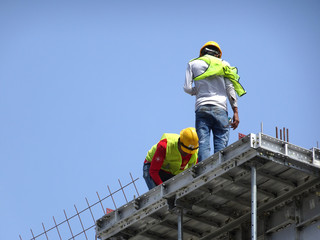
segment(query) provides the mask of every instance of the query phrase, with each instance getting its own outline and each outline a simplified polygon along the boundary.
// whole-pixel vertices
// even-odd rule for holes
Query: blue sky
[[[142,178],[142,163],[149,148],[156,143],[164,132],[179,133],[181,129],[194,125],[194,98],[183,92],[185,70],[190,59],[197,57],[201,46],[208,41],[219,42],[223,53],[221,57],[239,69],[240,81],[247,91],[246,95],[239,99],[240,126],[231,132],[229,144],[236,141],[239,133],[259,133],[262,121],[264,133],[275,137],[275,126],[289,128],[289,142],[308,149],[316,146],[320,139],[319,116],[319,98],[320,80],[318,75],[320,50],[320,2],[315,0],[297,1],[212,1],[206,0],[186,1],[85,1],[81,0],[59,1],[17,1],[1,0],[0,5],[0,158],[1,162],[0,175],[0,239],[19,239],[19,234],[25,239],[31,239],[30,228],[36,233],[42,232],[42,223],[51,226],[53,215],[58,221],[63,218],[63,208],[71,215],[75,203],[79,209],[86,207],[85,196],[92,202],[96,202],[96,190],[102,195],[107,195],[107,184],[113,191],[119,188],[118,178],[124,183],[129,181],[131,172],[134,177],[139,177],[138,186],[140,194],[146,192],[147,188]]]

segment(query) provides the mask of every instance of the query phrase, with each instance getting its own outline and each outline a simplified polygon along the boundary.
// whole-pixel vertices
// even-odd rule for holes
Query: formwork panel
[[[313,223],[301,230],[300,236],[300,240],[315,240],[320,239],[320,220],[314,222]]]
[[[274,233],[270,236],[269,236],[268,240],[294,240],[295,238],[295,230],[293,225],[291,224]],[[310,239],[308,240],[313,240],[311,239]],[[315,238],[314,240],[316,240]]]
[[[229,146],[223,150],[153,189],[131,202],[117,209],[112,213],[99,219],[96,223],[96,232],[99,239],[103,240],[142,239],[178,239],[178,221],[182,222],[182,232],[186,240],[239,239],[250,239],[250,223],[252,212],[251,204],[252,198],[251,177],[251,169],[256,168],[257,196],[257,207],[259,239],[293,239],[297,240],[308,237],[306,231],[310,234],[317,234],[312,222],[317,222],[319,216],[313,212],[319,211],[320,168],[315,164],[318,151],[304,149],[260,133],[256,134],[250,134]],[[182,218],[179,218],[179,211],[183,211]]]

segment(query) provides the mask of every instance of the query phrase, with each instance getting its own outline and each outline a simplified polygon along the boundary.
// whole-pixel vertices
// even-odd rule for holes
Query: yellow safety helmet
[[[219,44],[213,41],[208,41],[210,42],[205,43],[200,50],[200,58],[202,55],[202,51],[205,47],[209,46],[213,46],[215,47],[220,51],[219,58],[221,58],[222,54],[221,48],[220,48]]]
[[[191,127],[184,129],[180,132],[180,143],[181,149],[185,152],[190,154],[194,154],[197,150],[199,147],[199,141],[197,133],[195,128]]]

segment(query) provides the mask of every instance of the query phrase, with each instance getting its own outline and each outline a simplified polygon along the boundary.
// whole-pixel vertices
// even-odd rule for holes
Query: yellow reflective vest
[[[216,76],[223,76],[228,78],[232,83],[238,96],[242,96],[247,93],[246,92],[245,90],[239,82],[240,76],[238,75],[238,71],[236,67],[231,67],[229,66],[220,59],[216,57],[207,54],[201,57],[192,60],[189,62],[196,60],[201,60],[205,61],[208,65],[208,67],[206,71],[200,75],[195,77],[194,78],[195,81],[204,79],[209,77]]]
[[[161,138],[160,140],[167,139],[167,142],[166,155],[163,163],[161,169],[174,175],[176,175],[191,167],[196,164],[198,156],[198,151],[192,155],[188,163],[185,167],[184,169],[180,169],[182,162],[182,158],[178,148],[178,143],[179,135],[177,134],[168,133],[164,133]],[[157,148],[157,144],[156,144],[148,151],[146,159],[149,162],[151,162],[155,153]]]

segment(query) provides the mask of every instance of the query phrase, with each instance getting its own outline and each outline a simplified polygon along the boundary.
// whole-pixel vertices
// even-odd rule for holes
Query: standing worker
[[[199,146],[197,133],[195,129],[191,127],[184,129],[179,133],[181,134],[164,133],[161,138],[159,142],[152,147],[148,152],[146,158],[144,162],[143,171],[143,176],[149,189],[149,190],[169,179],[174,176],[189,168],[196,164],[198,159],[198,148]]]
[[[222,53],[220,46],[215,42],[209,40],[200,50],[200,56],[190,61],[187,68],[184,87],[184,91],[189,94],[196,96],[195,110],[196,118],[196,129],[199,139],[199,162],[210,157],[210,133],[212,130],[213,138],[214,154],[227,146],[229,138],[229,133],[230,125],[234,130],[238,127],[239,121],[237,98],[236,93],[240,96],[244,95],[246,92],[239,82],[239,76],[235,67],[230,67],[229,63],[221,59]],[[233,111],[233,118],[228,121],[227,102],[227,97]]]

